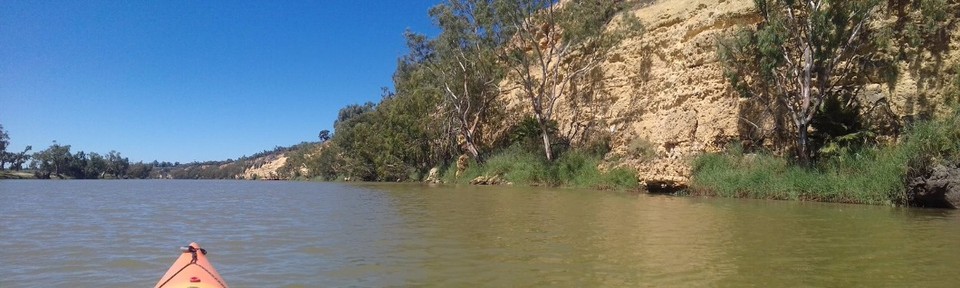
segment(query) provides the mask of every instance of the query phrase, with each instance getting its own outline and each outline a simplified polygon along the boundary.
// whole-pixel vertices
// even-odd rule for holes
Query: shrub
[[[545,160],[541,153],[536,153],[523,149],[519,146],[511,146],[511,147],[496,154],[489,158],[487,162],[483,165],[484,174],[488,176],[499,175],[516,184],[524,185],[539,184],[550,184],[552,179],[548,175],[548,168]]]
[[[547,161],[539,151],[530,151],[519,145],[514,145],[493,155],[483,164],[478,166],[474,161],[459,179],[454,178],[456,167],[449,167],[444,177],[447,183],[467,183],[478,176],[502,176],[505,180],[518,185],[538,185],[561,186],[584,188],[619,189],[636,189],[639,185],[634,171],[622,168],[614,169],[602,173],[598,168],[602,156],[583,150],[573,150],[562,154],[553,162]]]

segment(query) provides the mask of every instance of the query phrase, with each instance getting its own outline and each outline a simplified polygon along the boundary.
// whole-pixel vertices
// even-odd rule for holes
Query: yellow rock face
[[[692,159],[699,154],[720,149],[731,140],[740,138],[738,128],[742,103],[723,77],[716,53],[716,40],[742,26],[753,27],[761,20],[750,0],[663,0],[628,12],[640,19],[647,31],[642,35],[625,40],[612,51],[611,55],[601,66],[603,80],[601,85],[583,89],[593,89],[589,100],[562,99],[558,105],[556,118],[563,133],[575,142],[584,142],[583,127],[601,127],[612,134],[613,150],[607,157],[609,162],[636,168],[639,180],[656,188],[683,187],[689,181]],[[945,109],[942,92],[949,77],[922,77],[950,73],[950,67],[923,67],[924,73],[915,73],[908,63],[899,63],[900,77],[892,89],[888,84],[868,85],[862,96],[871,101],[886,99],[897,116],[902,117],[929,112],[936,114]],[[507,80],[504,86],[504,101],[514,109],[529,111],[529,104],[519,97]],[[959,63],[960,30],[954,27],[944,63]],[[640,139],[652,143],[655,157],[640,157],[630,146]]]
[[[281,179],[281,175],[277,171],[286,164],[287,157],[282,153],[278,154],[275,154],[255,159],[255,164],[251,167],[245,170],[241,176],[245,179],[260,179],[277,180]]]

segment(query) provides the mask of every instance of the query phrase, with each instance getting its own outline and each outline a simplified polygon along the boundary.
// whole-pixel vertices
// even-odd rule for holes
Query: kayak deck
[[[190,246],[182,247],[183,252],[164,275],[157,284],[155,288],[227,288],[228,286],[206,257],[206,251],[200,247],[198,243],[191,243]]]

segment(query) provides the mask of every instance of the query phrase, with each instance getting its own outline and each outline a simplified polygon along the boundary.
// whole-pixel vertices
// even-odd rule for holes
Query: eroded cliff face
[[[556,118],[563,134],[574,142],[587,141],[601,133],[611,133],[613,150],[606,156],[607,164],[637,168],[639,180],[651,189],[684,187],[690,179],[692,159],[701,153],[721,150],[732,141],[741,139],[742,116],[746,103],[730,88],[723,75],[716,53],[716,40],[743,26],[754,27],[761,20],[750,0],[663,0],[629,11],[644,24],[646,31],[643,35],[625,40],[613,50],[610,56],[600,67],[602,80],[589,87],[580,87],[590,91],[574,98],[561,99],[558,104]],[[948,52],[939,56],[939,66],[897,61],[899,75],[895,84],[870,84],[861,95],[871,103],[887,102],[897,121],[921,113],[936,113],[946,109],[944,93],[952,76],[945,76],[955,71],[949,63],[960,63],[959,47],[960,31],[954,27],[951,31]],[[529,104],[509,85],[505,85],[507,106],[526,111]],[[924,54],[922,63],[936,56]]]
[[[247,168],[243,173],[236,176],[241,179],[250,179],[254,180],[258,179],[279,180],[285,178],[279,172],[280,168],[284,166],[288,158],[284,153],[279,153],[277,154],[272,154],[262,157],[253,160],[252,166]]]

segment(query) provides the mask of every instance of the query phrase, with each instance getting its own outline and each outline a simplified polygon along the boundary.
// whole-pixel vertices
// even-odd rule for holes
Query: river
[[[195,240],[211,253],[207,256],[232,287],[381,287],[385,286],[488,287],[626,287],[649,286],[696,287],[869,286],[956,287],[960,279],[960,212],[949,210],[929,210],[800,202],[672,197],[620,192],[522,187],[430,186],[415,184],[359,184],[288,182],[157,180],[98,181],[13,181],[0,181],[0,287],[152,287],[178,256],[177,247]]]

